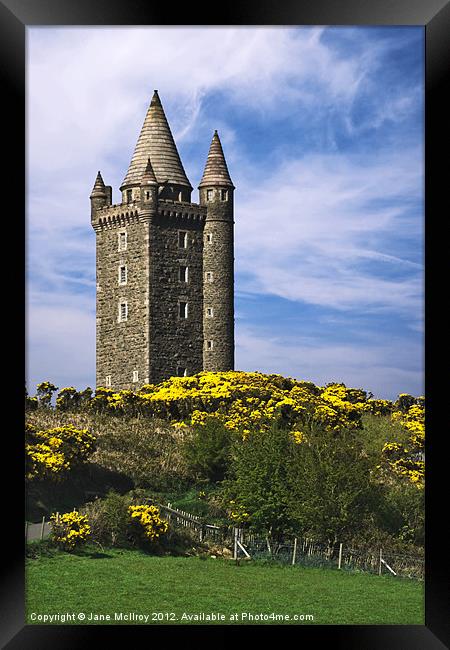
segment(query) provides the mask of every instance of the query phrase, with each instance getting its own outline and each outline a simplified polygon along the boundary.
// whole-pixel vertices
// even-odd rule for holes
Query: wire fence
[[[386,551],[381,548],[376,551],[370,551],[348,547],[341,543],[330,546],[308,538],[291,537],[275,542],[246,530],[234,527],[219,526],[206,523],[201,517],[172,507],[170,504],[157,504],[161,513],[172,526],[189,529],[202,542],[208,542],[233,548],[233,559],[238,560],[241,556],[257,560],[270,560],[293,566],[335,568],[355,572],[367,572],[380,575],[390,574],[394,576],[419,580],[424,580],[424,558],[419,556],[397,554]],[[25,540],[29,541],[47,538],[52,526],[43,518],[41,523],[25,523]]]
[[[237,537],[246,550],[253,559],[273,559],[282,563],[307,567],[337,568],[354,572],[367,572],[380,575],[390,574],[394,576],[420,580],[424,580],[424,558],[419,556],[395,554],[381,548],[376,551],[370,551],[352,548],[340,543],[331,546],[306,538],[296,538],[286,539],[275,544],[270,542],[267,538],[256,536],[242,531],[237,533]]]

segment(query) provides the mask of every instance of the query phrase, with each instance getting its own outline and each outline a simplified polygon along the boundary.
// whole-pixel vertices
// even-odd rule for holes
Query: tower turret
[[[91,219],[94,218],[97,209],[109,204],[108,203],[109,194],[108,189],[105,185],[102,176],[99,170],[90,196],[91,206]]]
[[[149,157],[148,159],[146,167],[142,176],[140,186],[140,212],[142,216],[152,216],[156,214],[158,202],[158,183]]]
[[[202,179],[199,185],[200,204],[208,207],[204,230],[203,281],[204,314],[203,319],[204,341],[203,366],[206,371],[225,371],[234,369],[234,219],[233,197],[234,186],[231,180],[220,140],[216,129],[213,136]]]

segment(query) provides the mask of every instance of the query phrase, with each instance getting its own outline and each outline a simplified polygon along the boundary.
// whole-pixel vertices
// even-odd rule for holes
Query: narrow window
[[[207,201],[212,201],[213,199],[213,194],[214,190],[212,189],[208,189],[207,192]]]
[[[127,203],[131,203],[132,201],[132,191],[130,188],[126,193]]]
[[[118,233],[118,251],[122,251],[126,250],[127,246],[127,232],[123,231]]]
[[[148,191],[146,191],[146,200],[149,200],[150,198],[150,192]]]
[[[187,248],[187,232],[179,231],[179,247],[182,248]]]
[[[213,340],[207,340],[206,343],[206,349],[208,350],[212,350],[213,348]]]
[[[179,280],[182,282],[187,283],[188,281],[188,267],[186,266],[180,266],[179,271]]]
[[[206,316],[212,318],[214,315],[214,311],[212,307],[207,307],[206,310]]]
[[[177,367],[177,376],[187,376],[187,369],[183,367]]]
[[[127,302],[124,301],[119,303],[119,321],[126,321],[128,317],[128,307]]]
[[[183,201],[183,196],[182,191],[180,191],[178,197],[178,201],[181,202]]]
[[[212,243],[213,239],[212,233],[207,233],[206,236],[206,242],[208,243]]]
[[[138,372],[139,371],[135,370],[133,372],[133,382],[138,382]]]
[[[107,375],[106,378],[106,383],[105,381],[106,387],[111,387],[111,375]]]
[[[205,280],[208,282],[213,282],[213,273],[209,271],[205,273]]]
[[[227,201],[228,199],[228,191],[226,189],[222,189],[220,190],[221,196],[221,200],[223,201]]]
[[[188,315],[188,303],[183,301],[180,301],[179,304],[179,317],[185,319],[187,319]]]
[[[127,269],[126,265],[123,265],[119,267],[119,284],[122,285],[126,284],[127,282]]]

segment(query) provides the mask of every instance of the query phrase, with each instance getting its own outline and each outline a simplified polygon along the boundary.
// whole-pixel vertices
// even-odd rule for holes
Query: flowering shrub
[[[59,389],[55,385],[50,382],[43,382],[37,385],[37,394],[39,402],[42,406],[50,406],[52,394]]]
[[[413,484],[420,489],[424,487],[424,478],[425,462],[424,458],[425,428],[425,408],[413,402],[408,399],[402,405],[402,410],[395,411],[392,415],[392,419],[399,422],[406,430],[409,435],[408,443],[406,446],[396,442],[389,442],[385,444],[382,451],[388,465],[394,473],[409,480]],[[405,396],[408,398],[412,396]]]
[[[86,541],[90,534],[90,528],[87,516],[81,514],[74,510],[73,512],[69,512],[61,515],[55,513],[51,517],[52,530],[51,535],[52,540],[61,548],[68,551],[71,551],[81,544]]]
[[[129,505],[128,510],[131,520],[131,526],[133,537],[144,540],[154,542],[162,535],[166,533],[168,529],[168,522],[160,517],[160,512],[158,507],[153,505]]]
[[[251,431],[267,430],[275,423],[289,429],[296,430],[315,422],[331,431],[336,431],[343,427],[355,429],[361,428],[361,415],[373,408],[365,391],[347,388],[344,384],[329,384],[323,389],[310,382],[300,381],[275,374],[230,371],[226,372],[201,372],[191,377],[173,377],[157,385],[145,384],[137,393],[127,390],[115,391],[109,388],[99,387],[88,403],[90,409],[100,412],[134,415],[146,415],[170,421],[176,427],[203,425],[212,420],[220,421],[229,431],[239,431],[245,438]],[[63,408],[73,396],[70,388],[61,390],[56,406]]]
[[[86,460],[94,450],[95,437],[85,429],[80,430],[70,425],[44,430],[39,430],[31,424],[26,424],[25,430],[27,467],[26,472],[27,479],[42,479],[46,478],[57,479],[74,466]]]

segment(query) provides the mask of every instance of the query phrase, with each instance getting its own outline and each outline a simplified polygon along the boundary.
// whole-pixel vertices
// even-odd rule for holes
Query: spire
[[[141,178],[141,186],[144,185],[152,184],[156,185],[158,184],[153,168],[151,164],[150,158],[148,158],[146,167],[143,174]]]
[[[101,196],[105,195],[106,197],[106,188],[100,171],[99,170],[90,196],[96,196],[101,195]]]
[[[186,175],[182,164],[168,123],[157,90],[155,90],[138,139],[131,162],[121,188],[127,185],[140,183],[142,176],[145,172],[148,159],[150,159],[158,183],[162,184],[166,182],[192,187]]]
[[[220,140],[216,129],[215,130],[210,147],[203,175],[199,187],[210,185],[224,185],[234,187],[230,177]]]

